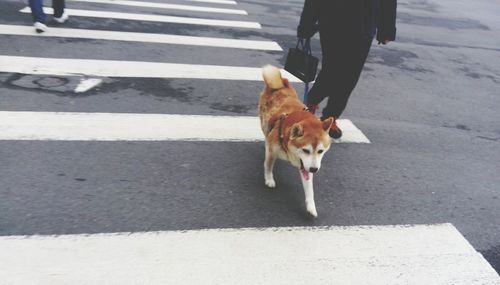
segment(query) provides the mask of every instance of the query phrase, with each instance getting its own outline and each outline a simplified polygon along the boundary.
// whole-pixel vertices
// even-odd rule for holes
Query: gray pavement
[[[110,142],[0,141],[0,235],[56,234],[242,227],[325,225],[372,225],[452,223],[496,269],[500,270],[500,26],[500,6],[495,0],[459,1],[444,0],[420,1],[399,1],[397,41],[385,47],[374,45],[360,81],[352,96],[345,114],[365,133],[372,143],[335,145],[325,158],[321,172],[315,177],[316,203],[320,217],[314,221],[305,215],[300,179],[293,168],[285,163],[278,163],[276,170],[277,190],[270,191],[264,186],[262,168],[264,147],[262,143],[168,142]],[[25,75],[2,73],[0,77],[0,111],[54,111],[147,113],[256,116],[257,99],[262,86],[261,82],[179,79],[106,78],[103,84],[85,93],[77,94],[65,89],[31,85]],[[93,40],[78,40],[0,35],[0,51],[2,55],[45,57],[147,61],[258,67],[267,64],[283,65],[286,52],[242,50]],[[248,16],[179,11],[165,11],[98,4],[67,2],[73,8],[253,21],[261,23],[263,30],[250,30],[73,17],[63,27],[277,41],[285,50],[295,44],[295,29],[302,6],[302,0],[273,1],[238,1],[237,8],[248,11]],[[3,0],[0,4],[0,24],[31,25],[31,16],[17,12],[26,5],[21,1]],[[312,42],[315,55],[320,53],[318,37]],[[294,84],[301,91],[303,86]]]

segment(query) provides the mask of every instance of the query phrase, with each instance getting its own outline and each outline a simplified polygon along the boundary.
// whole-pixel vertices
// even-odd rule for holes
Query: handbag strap
[[[296,45],[296,49],[299,49],[299,45],[300,45],[300,49],[310,55],[312,54],[310,44],[310,38],[304,39],[299,38]]]
[[[300,38],[299,37],[296,45],[296,49],[301,50],[304,52],[309,55],[312,55],[312,53],[310,45],[310,38],[304,39]],[[305,85],[303,99],[303,103],[307,105],[309,89],[309,84],[308,82],[304,82]],[[306,60],[306,70],[307,68],[308,63]],[[299,47],[300,44],[300,49]]]
[[[300,43],[302,50],[309,55],[312,55],[312,53],[310,45],[310,38],[304,39],[300,39],[299,37],[296,48],[298,49],[299,47],[299,43]],[[304,83],[304,88],[303,103],[307,105],[309,89],[309,83],[307,82]]]

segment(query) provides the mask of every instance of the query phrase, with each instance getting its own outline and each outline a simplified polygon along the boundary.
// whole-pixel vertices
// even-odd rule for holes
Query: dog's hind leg
[[[317,217],[317,213],[315,205],[314,197],[313,184],[313,174],[308,172],[303,171],[305,170],[300,170],[300,174],[303,186],[305,197],[305,202],[307,211],[312,215],[312,216]]]
[[[273,169],[276,158],[276,157],[269,143],[266,140],[265,147],[265,154],[264,169],[264,173],[265,183],[268,187],[273,188],[277,185],[276,184],[273,175]]]

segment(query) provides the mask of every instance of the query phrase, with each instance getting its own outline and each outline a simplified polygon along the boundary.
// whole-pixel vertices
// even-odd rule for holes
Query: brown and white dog
[[[333,121],[332,117],[321,122],[316,116],[309,112],[304,104],[300,101],[296,92],[287,79],[281,77],[280,69],[269,65],[263,68],[263,75],[265,87],[259,98],[259,113],[262,130],[265,136],[265,152],[264,173],[265,183],[269,188],[274,188],[276,184],[272,172],[276,158],[286,160],[299,169],[305,195],[305,202],[307,210],[312,216],[317,217],[317,213],[314,200],[313,183],[313,174],[320,169],[322,157],[330,147],[331,140],[327,132]]]

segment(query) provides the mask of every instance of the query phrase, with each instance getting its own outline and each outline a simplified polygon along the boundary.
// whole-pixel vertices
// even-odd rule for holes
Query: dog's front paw
[[[276,187],[276,183],[274,179],[272,178],[268,179],[266,179],[265,182],[266,186],[268,186],[270,188],[274,188]]]
[[[316,218],[318,216],[315,205],[314,203],[308,203],[306,204],[307,212],[310,214],[314,217]]]

